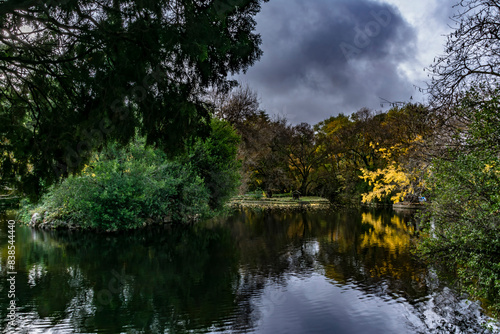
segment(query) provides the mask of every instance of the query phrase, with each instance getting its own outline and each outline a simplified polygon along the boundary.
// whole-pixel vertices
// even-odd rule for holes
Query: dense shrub
[[[500,307],[500,174],[499,170],[500,164],[498,157],[474,153],[466,155],[459,155],[454,161],[436,160],[433,172],[429,179],[432,186],[430,210],[426,213],[426,233],[422,239],[419,248],[420,252],[429,259],[449,271],[456,273],[470,293],[476,296],[487,298]]]
[[[420,253],[446,270],[456,273],[462,283],[472,295],[487,298],[493,303],[493,308],[500,315],[500,140],[500,120],[498,116],[500,102],[498,94],[486,98],[473,91],[462,101],[462,105],[458,112],[469,121],[468,127],[460,136],[464,143],[445,157],[434,160],[426,183],[430,188],[428,196],[431,202],[424,218],[426,229],[419,247]]]
[[[124,148],[114,143],[95,156],[79,175],[69,177],[59,184],[52,187],[33,210],[25,209],[25,220],[29,220],[32,213],[37,212],[47,221],[63,224],[71,223],[84,228],[93,228],[105,230],[129,229],[155,222],[187,222],[213,215],[234,192],[238,184],[238,165],[236,157],[238,138],[231,127],[223,121],[215,120],[212,123],[212,135],[207,139],[197,141],[184,156],[176,159],[169,159],[162,151],[145,146],[144,140],[137,140]]]
[[[132,228],[149,221],[173,221],[184,222],[202,215],[208,214],[208,194],[203,181],[189,166],[176,162],[168,161],[161,151],[143,147],[143,142],[136,142],[124,148],[112,145],[94,158],[90,164],[85,167],[81,175],[71,176],[51,189],[42,199],[41,204],[36,210],[50,213],[46,220],[58,220],[75,223],[84,228],[95,228],[109,230]]]

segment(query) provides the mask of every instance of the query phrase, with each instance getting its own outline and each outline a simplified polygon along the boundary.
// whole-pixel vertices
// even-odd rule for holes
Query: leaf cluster
[[[461,134],[464,144],[458,149],[450,149],[447,155],[433,161],[431,171],[426,180],[431,200],[429,208],[423,217],[426,229],[421,242],[418,248],[419,252],[430,260],[452,272],[456,272],[460,280],[472,295],[489,299],[495,312],[500,312],[500,152],[498,144],[498,132],[500,125],[498,118],[498,94],[488,96],[479,94],[477,90],[471,90],[456,108],[468,121],[468,126]]]
[[[239,138],[226,122],[213,120],[211,136],[205,141],[199,139],[193,147],[192,152],[180,158],[172,159],[161,150],[148,147],[144,139],[138,139],[124,147],[116,143],[95,154],[79,175],[70,176],[59,184],[52,186],[33,209],[25,208],[29,213],[24,220],[29,220],[34,212],[39,212],[46,222],[56,222],[63,225],[75,225],[79,227],[113,231],[140,227],[146,224],[159,223],[186,223],[212,216],[216,210],[220,210],[227,199],[234,193],[239,181],[238,166],[236,159],[236,151]]]
[[[72,0],[28,1],[6,0],[0,6],[0,130],[2,181],[33,197],[40,196],[45,188],[61,178],[80,171],[91,158],[94,151],[102,149],[107,142],[129,143],[139,132],[148,144],[157,146],[172,156],[181,152],[198,137],[207,137],[210,131],[210,114],[200,97],[208,87],[227,87],[232,84],[227,78],[228,73],[244,71],[260,57],[260,36],[254,32],[255,26],[254,16],[260,10],[261,0],[160,1],[142,0]]]

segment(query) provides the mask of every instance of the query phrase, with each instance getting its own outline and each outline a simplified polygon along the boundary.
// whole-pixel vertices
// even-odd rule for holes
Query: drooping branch
[[[47,185],[69,172],[78,172],[92,151],[101,147],[106,141],[115,140],[124,144],[139,133],[146,137],[148,144],[159,146],[169,153],[175,154],[194,138],[208,134],[210,115],[201,98],[206,89],[216,86],[229,86],[228,73],[245,70],[261,56],[260,37],[255,31],[255,16],[264,0],[215,0],[203,1],[181,0],[139,1],[121,0],[34,0],[28,1],[8,0],[0,3],[0,119],[12,120],[11,124],[0,124],[0,135],[19,147],[1,142],[0,147],[8,153],[0,161],[2,179],[16,180],[19,188],[29,180],[32,184]],[[12,124],[17,124],[14,132]]]

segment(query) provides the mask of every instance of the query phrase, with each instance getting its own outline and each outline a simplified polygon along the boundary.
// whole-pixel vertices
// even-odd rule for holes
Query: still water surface
[[[496,333],[498,329],[485,329],[484,324],[487,320],[478,303],[469,301],[437,278],[433,271],[413,259],[410,253],[410,241],[414,231],[408,216],[388,211],[359,211],[300,213],[257,212],[243,211],[226,218],[201,224],[193,228],[157,228],[115,235],[107,235],[65,231],[53,232],[41,231],[18,225],[16,232],[16,291],[18,327],[12,328],[7,324],[8,289],[6,260],[7,256],[7,216],[2,216],[0,228],[0,324],[5,332],[26,333],[334,333]]]

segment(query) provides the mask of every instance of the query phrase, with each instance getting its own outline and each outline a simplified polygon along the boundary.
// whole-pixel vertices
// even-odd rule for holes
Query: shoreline
[[[424,203],[416,203],[400,202],[398,203],[391,204],[389,203],[361,203],[362,208],[363,207],[372,208],[381,208],[392,209],[397,211],[402,210],[400,211],[409,210],[418,210],[426,208]]]
[[[266,210],[275,209],[300,210],[320,210],[329,209],[333,206],[327,199],[319,197],[303,197],[299,199],[293,199],[292,197],[256,198],[246,195],[241,195],[233,198],[225,205],[232,209],[262,209]]]

